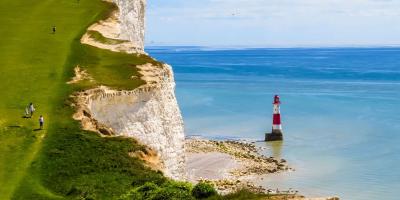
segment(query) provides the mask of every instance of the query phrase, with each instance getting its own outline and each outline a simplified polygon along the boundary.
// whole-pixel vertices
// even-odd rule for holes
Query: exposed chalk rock
[[[145,20],[145,12],[146,0],[106,0],[106,1],[117,4],[118,9],[113,11],[108,18],[95,23],[88,28],[88,32],[83,35],[81,39],[81,43],[90,45],[98,48],[111,50],[116,52],[137,53],[145,54],[144,49]],[[107,42],[99,41],[95,38],[91,37],[90,31],[95,31],[103,36]]]
[[[186,179],[185,166],[185,157],[184,140],[185,140],[182,116],[175,96],[175,83],[171,67],[167,65],[163,65],[163,67],[157,67],[160,73],[158,81],[154,84],[149,84],[132,91],[117,91],[102,87],[88,91],[86,91],[87,96],[85,101],[86,109],[90,112],[91,116],[96,122],[110,128],[115,135],[122,136],[133,137],[141,143],[146,145],[155,150],[159,155],[163,163],[162,167],[165,175],[173,179],[182,180]]]
[[[119,27],[118,25],[119,31],[119,39],[126,40],[130,41],[138,47],[136,48],[143,50],[144,48],[145,26],[145,16],[146,0],[113,0],[117,5],[119,9]]]

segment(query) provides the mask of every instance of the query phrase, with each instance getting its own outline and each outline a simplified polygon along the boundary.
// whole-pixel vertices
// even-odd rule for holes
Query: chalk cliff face
[[[128,40],[137,46],[138,49],[144,49],[145,24],[145,16],[146,0],[113,0],[119,8],[119,17],[120,25],[119,30],[120,28],[120,33],[119,38],[124,40]]]
[[[164,65],[162,69],[159,69],[159,75],[160,81],[155,84],[145,86],[133,91],[115,91],[104,88],[97,91],[88,101],[88,108],[91,112],[94,119],[112,129],[117,135],[124,136],[133,137],[142,143],[147,145],[157,151],[163,163],[164,172],[166,176],[176,179],[184,179],[185,175],[184,136],[183,123],[180,111],[174,94],[175,84],[172,71],[168,65]]]
[[[168,65],[154,65],[149,63],[141,66],[136,66],[143,77],[139,77],[146,82],[146,84],[132,91],[121,91],[113,90],[104,86],[76,94],[78,105],[77,113],[75,113],[74,118],[81,121],[84,129],[95,131],[108,135],[114,134],[120,136],[132,137],[156,151],[162,162],[160,167],[166,176],[175,179],[182,180],[186,178],[185,170],[184,135],[183,120],[177,102],[175,95],[175,83],[172,68]],[[111,38],[116,38],[129,40],[132,44],[136,44],[143,50],[144,42],[145,0],[113,0],[119,8],[118,19],[111,18],[97,23],[88,30],[97,30],[104,36]],[[88,43],[89,44],[101,48],[129,53],[135,52],[128,51],[122,46],[109,46],[97,43]],[[88,37],[83,36],[80,42],[87,43]],[[140,53],[145,51],[136,51],[135,53]]]

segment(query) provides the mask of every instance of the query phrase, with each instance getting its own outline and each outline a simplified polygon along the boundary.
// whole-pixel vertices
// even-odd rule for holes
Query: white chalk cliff
[[[120,39],[131,41],[132,43],[136,44],[139,49],[144,49],[145,25],[146,0],[113,0],[119,8],[120,35]]]
[[[158,68],[158,72],[159,81],[153,84],[144,86],[132,91],[114,91],[103,87],[96,90],[88,100],[87,105],[94,119],[105,126],[110,127],[115,134],[135,138],[142,143],[150,147],[158,153],[163,163],[162,168],[166,176],[176,179],[184,179],[185,175],[184,131],[182,117],[174,94],[175,84],[172,71],[168,65],[164,65],[162,68]]]
[[[145,12],[146,0],[105,0],[105,1],[116,4],[118,6],[118,10],[114,10],[111,14],[109,18],[97,22],[89,27],[88,30],[81,39],[81,43],[86,44],[100,48],[118,52],[135,53],[144,53],[145,21]],[[110,41],[107,43],[101,42],[92,37],[90,31],[94,31],[99,33]]]
[[[81,120],[84,128],[90,130],[99,130],[99,126],[104,127],[117,136],[123,136],[132,137],[155,150],[160,158],[162,163],[160,167],[166,176],[174,179],[183,180],[186,176],[185,171],[184,134],[183,122],[181,114],[175,95],[175,85],[174,76],[171,67],[165,64],[161,66],[147,64],[142,66],[138,66],[146,84],[132,91],[117,91],[103,86],[76,95],[81,103],[78,107],[78,111],[74,116],[75,119]],[[119,8],[117,24],[112,24],[112,26],[103,23],[102,28],[95,30],[107,37],[112,36],[111,32],[120,38],[128,40],[137,45],[137,47],[143,49],[144,42],[145,0],[113,0]],[[114,47],[108,49],[116,51],[120,48]],[[100,48],[107,48],[107,46],[96,45]]]

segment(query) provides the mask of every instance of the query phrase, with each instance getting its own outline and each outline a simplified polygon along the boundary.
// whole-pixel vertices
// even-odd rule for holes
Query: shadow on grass
[[[12,125],[8,126],[8,128],[22,128],[22,126],[18,125]]]

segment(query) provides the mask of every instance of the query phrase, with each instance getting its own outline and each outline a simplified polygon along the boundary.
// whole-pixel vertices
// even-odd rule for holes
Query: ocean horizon
[[[389,200],[398,199],[396,188],[400,188],[400,172],[396,170],[400,165],[399,147],[400,131],[400,48],[395,47],[363,48],[357,47],[303,48],[237,48],[231,49],[200,47],[148,47],[147,51],[157,59],[173,66],[177,86],[176,93],[184,118],[186,135],[200,135],[204,137],[220,139],[226,138],[249,139],[258,141],[264,139],[264,133],[271,131],[273,95],[277,94],[281,96],[284,139],[283,143],[268,143],[260,142],[256,144],[267,148],[264,154],[284,158],[296,171],[267,176],[260,184],[269,188],[296,189],[306,196],[322,196],[337,195],[343,199],[362,200],[384,199]]]
[[[380,44],[366,45],[362,44],[358,45],[262,45],[258,46],[254,45],[172,45],[157,45],[147,44],[145,47],[146,51],[162,50],[169,49],[180,50],[184,49],[191,50],[241,50],[264,49],[265,50],[271,49],[269,50],[278,49],[375,49],[400,48],[400,44]]]

